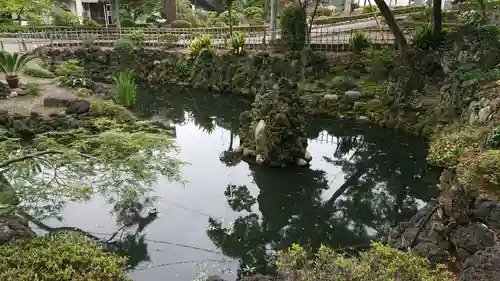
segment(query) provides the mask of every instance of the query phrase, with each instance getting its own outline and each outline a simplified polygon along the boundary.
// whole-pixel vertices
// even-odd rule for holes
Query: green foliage
[[[86,48],[90,48],[94,43],[94,42],[97,38],[98,37],[92,34],[82,34],[81,38],[83,47]]]
[[[475,68],[465,71],[460,72],[457,78],[461,81],[465,83],[467,83],[471,81],[484,82],[488,82],[500,80],[500,67],[495,67],[495,68],[488,70],[484,70],[479,68]]]
[[[279,18],[279,22],[281,33],[281,40],[287,45],[289,49],[294,50],[300,50],[305,47],[306,40],[307,34],[307,18],[305,14],[302,10],[300,6],[296,5],[293,5],[286,7],[282,10]]]
[[[139,47],[144,43],[146,36],[144,32],[140,29],[136,29],[138,30],[134,30],[129,34],[124,38],[126,38],[132,42],[133,46],[137,48],[138,47]]]
[[[333,12],[330,8],[326,7],[318,7],[316,11],[316,15],[314,16],[319,16],[328,17],[332,16]]]
[[[122,106],[117,104],[112,101],[101,100],[93,103],[90,112],[94,115],[109,118],[115,120],[119,122],[124,122],[126,123],[137,120],[135,116],[128,110]]]
[[[188,50],[189,48],[189,53],[191,58],[195,58],[202,54],[206,52],[210,53],[214,53],[215,51],[212,45],[211,39],[211,35],[203,35],[205,34],[197,36],[189,43]]]
[[[356,53],[360,53],[365,50],[371,46],[371,42],[370,39],[365,36],[361,31],[357,30],[352,33],[351,34],[349,38],[349,45],[352,51]]]
[[[489,134],[486,143],[486,147],[492,149],[500,149],[500,125],[498,126],[496,126]]]
[[[55,76],[52,72],[36,64],[28,63],[25,68],[24,71],[25,74],[33,77],[42,78],[54,78]]]
[[[353,89],[357,87],[358,85],[354,79],[352,77],[348,76],[337,76],[332,79],[331,84],[332,88],[338,89],[342,91],[345,91]]]
[[[29,95],[38,95],[41,91],[41,87],[37,84],[32,83],[28,83],[26,88],[25,93]]]
[[[378,12],[378,8],[377,6],[367,5],[365,6],[363,6],[362,13],[370,13],[370,14],[374,12]]]
[[[135,21],[132,18],[128,17],[124,17],[120,19],[120,22],[121,26],[126,27],[133,27],[135,25]]]
[[[84,18],[83,16],[83,25],[91,27],[101,27],[102,25],[90,18],[85,16]]]
[[[0,246],[0,280],[7,281],[25,281],[42,280],[46,281],[67,280],[77,281],[98,280],[110,280],[121,281],[130,280],[126,275],[126,260],[123,258],[110,253],[106,253],[97,245],[95,241],[80,234],[66,232],[62,232],[50,236],[34,238],[30,240],[16,242]]]
[[[264,10],[260,7],[248,7],[243,10],[243,14],[246,20],[250,22],[261,21],[263,20],[264,16]]]
[[[429,25],[426,25],[418,27],[412,35],[410,40],[411,44],[417,48],[425,50],[432,46],[435,41],[435,35],[434,37],[433,27]]]
[[[395,50],[385,47],[380,50],[373,51],[371,58],[371,62],[369,65],[370,78],[377,81],[387,78],[392,69],[394,57],[395,57]]]
[[[93,83],[91,79],[83,77],[77,77],[73,76],[69,75],[71,76],[60,76],[58,80],[58,86],[68,87],[73,88],[88,88],[92,87]]]
[[[226,25],[229,26],[230,22],[229,13],[228,11],[224,11],[218,16],[218,20],[222,22]],[[231,22],[233,26],[235,26],[239,24],[238,12],[234,10],[231,10]]]
[[[56,11],[52,13],[53,20],[53,24],[56,25],[63,26],[79,24],[80,20],[80,18],[78,15],[67,10],[61,9],[63,8],[59,8],[54,10]]]
[[[297,244],[293,244],[290,249],[278,252],[277,257],[277,266],[279,271],[289,272],[295,276],[294,280],[340,281],[341,280],[357,281],[374,280],[418,280],[451,281],[455,280],[453,274],[447,271],[445,265],[439,265],[435,268],[428,268],[429,262],[426,258],[421,258],[415,255],[409,250],[405,252],[377,243],[373,243],[371,249],[360,254],[358,258],[345,256],[336,252],[332,249],[322,245],[316,254],[309,258],[310,253]]]
[[[75,72],[80,72],[84,70],[84,67],[80,66],[80,61],[77,59],[71,59],[69,60],[64,62],[58,65],[55,71],[56,75],[60,76],[64,76],[66,77]]]
[[[427,157],[427,161],[432,165],[440,167],[451,167],[458,163],[458,160],[460,156],[474,148],[480,146],[481,140],[484,140],[485,131],[475,128],[465,128],[459,132],[443,132],[435,136],[430,143],[429,154]]]
[[[233,35],[231,38],[231,52],[236,55],[241,55],[245,54],[246,51],[245,46],[245,36],[242,32],[238,31],[234,32],[233,31]]]
[[[476,157],[472,158],[471,160],[461,164],[461,169],[464,170],[463,175],[464,180],[469,184],[474,185],[485,186],[485,185],[491,188],[496,188],[494,191],[498,194],[500,191],[500,150],[488,150],[488,151],[481,153]]]
[[[176,20],[171,23],[171,28],[191,28],[192,26],[192,25],[189,21],[183,20]]]
[[[134,44],[130,39],[126,38],[118,38],[113,44],[113,48],[117,51],[123,53],[130,53],[132,52],[134,48]]]
[[[14,53],[12,54],[8,52],[4,51],[0,51],[0,72],[10,76],[14,75],[18,75],[22,71],[23,71],[27,63],[35,58],[27,54]]]
[[[113,90],[117,97],[117,101],[122,105],[127,107],[131,107],[135,105],[137,92],[136,93],[136,88],[134,76],[132,72],[128,71],[122,71],[116,76],[112,77],[113,81]]]

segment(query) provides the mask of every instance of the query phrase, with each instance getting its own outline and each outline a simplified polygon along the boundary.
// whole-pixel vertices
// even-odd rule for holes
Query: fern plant
[[[494,149],[500,149],[500,125],[498,126],[496,126],[489,134],[486,143],[487,148]]]
[[[420,49],[427,49],[432,46],[432,45],[435,41],[434,33],[433,32],[433,28],[429,25],[424,25],[426,26],[419,27],[412,35],[410,40],[411,44]]]
[[[115,92],[118,102],[122,105],[126,107],[131,107],[135,105],[137,92],[136,89],[135,81],[133,73],[129,71],[124,71],[113,77],[112,76],[113,84],[113,91]]]
[[[236,55],[243,55],[245,52],[245,36],[242,32],[238,31],[234,32],[233,31],[233,35],[231,38],[231,52]]]
[[[350,35],[349,40],[349,45],[352,51],[356,53],[360,53],[366,49],[371,46],[371,40],[364,35],[361,31],[357,30]]]
[[[8,52],[4,51],[0,53],[0,72],[3,72],[5,74],[8,85],[12,88],[17,88],[19,84],[19,78],[18,74],[23,71],[25,67],[28,62],[35,58],[27,54],[14,53],[12,54]]]
[[[207,52],[213,53],[214,51],[211,40],[211,36],[209,35],[204,34],[202,35],[197,36],[189,43],[188,50],[189,48],[189,53],[191,58],[195,58],[199,56],[201,54]]]

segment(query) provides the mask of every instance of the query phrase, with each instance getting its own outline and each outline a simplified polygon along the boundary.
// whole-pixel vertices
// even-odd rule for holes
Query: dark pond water
[[[436,193],[434,189],[439,174],[425,165],[426,145],[424,141],[409,135],[368,125],[358,125],[344,121],[311,119],[306,130],[310,139],[308,149],[314,157],[309,168],[274,169],[251,166],[243,162],[228,166],[218,158],[223,152],[240,143],[235,135],[239,113],[248,108],[250,103],[225,97],[214,97],[204,93],[195,93],[166,90],[161,100],[150,98],[142,102],[139,110],[144,118],[176,123],[176,142],[180,149],[179,158],[191,164],[182,168],[183,177],[188,183],[184,186],[161,179],[154,186],[155,205],[160,216],[143,224],[145,230],[128,239],[125,251],[131,256],[132,276],[136,281],[193,280],[200,273],[208,272],[223,275],[229,280],[235,280],[238,272],[265,271],[268,258],[274,249],[282,249],[295,242],[317,247],[324,244],[337,248],[368,244],[372,239],[384,239],[393,225],[408,218]],[[69,205],[62,214],[66,225],[76,226],[98,235],[109,235],[118,229],[117,220],[110,212],[112,208],[104,198],[96,198],[91,203]],[[142,96],[149,96],[146,90]]]

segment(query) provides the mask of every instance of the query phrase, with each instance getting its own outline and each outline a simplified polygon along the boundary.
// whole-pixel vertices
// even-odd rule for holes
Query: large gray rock
[[[23,222],[19,219],[7,218],[0,218],[0,245],[2,245],[16,239],[24,239],[34,237],[37,235],[29,228],[28,224]]]
[[[454,245],[456,249],[458,256],[461,261],[465,261],[469,257],[477,252],[493,246],[497,245],[497,242],[495,233],[485,225],[481,223],[472,223],[467,225],[458,227],[458,228],[450,233],[450,240]]]
[[[54,92],[49,94],[48,94],[44,97],[43,101],[43,105],[47,107],[66,107],[73,102],[77,100],[77,96],[63,92]]]
[[[335,94],[325,94],[324,97],[325,100],[330,101],[337,101],[339,100],[339,96]]]
[[[493,281],[500,280],[500,246],[496,245],[498,246],[488,248],[482,251],[477,252],[472,256],[465,261],[460,277],[459,281]]]
[[[350,90],[351,91],[346,91],[344,94],[344,99],[349,102],[353,102],[359,100],[361,98],[362,94],[358,91],[354,91]]]
[[[478,198],[475,202],[472,211],[473,216],[478,220],[486,224],[490,228],[497,233],[497,237],[500,236],[500,202],[495,202],[485,198]]]
[[[65,112],[67,114],[77,114],[77,115],[89,112],[91,107],[91,103],[85,100],[76,100],[78,101],[71,102],[68,106]]]

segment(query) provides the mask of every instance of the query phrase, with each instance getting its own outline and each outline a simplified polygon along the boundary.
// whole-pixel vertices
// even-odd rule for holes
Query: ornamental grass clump
[[[137,92],[133,73],[129,71],[121,71],[117,76],[112,77],[113,83],[113,89],[115,93],[118,102],[122,105],[126,107],[131,107],[135,105]]]

